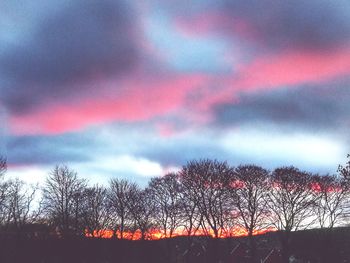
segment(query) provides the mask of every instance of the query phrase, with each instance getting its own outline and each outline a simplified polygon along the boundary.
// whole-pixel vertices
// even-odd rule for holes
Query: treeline
[[[279,230],[282,255],[286,261],[289,256],[290,237],[293,231],[311,228],[322,228],[326,234],[326,240],[330,240],[333,227],[347,222],[348,216],[350,185],[350,161],[343,166],[339,166],[338,173],[334,175],[322,175],[309,173],[294,167],[283,167],[270,171],[255,165],[242,165],[234,168],[227,163],[209,159],[190,161],[177,173],[169,173],[164,176],[152,178],[144,189],[131,181],[112,178],[108,186],[96,185],[91,186],[85,179],[79,178],[75,171],[64,165],[56,166],[49,174],[44,184],[40,186],[29,186],[17,179],[4,180],[7,167],[5,158],[0,158],[0,175],[2,179],[0,186],[0,219],[1,235],[28,236],[28,226],[37,227],[30,235],[39,238],[46,231],[47,235],[65,238],[70,237],[109,237],[119,239],[138,239],[169,238],[179,235],[187,236],[190,240],[197,235],[206,235],[214,238],[229,237],[239,234],[248,235],[251,258],[256,258],[257,249],[254,235],[269,230]]]

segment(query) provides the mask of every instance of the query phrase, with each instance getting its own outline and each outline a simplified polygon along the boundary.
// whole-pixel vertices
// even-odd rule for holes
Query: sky
[[[321,173],[335,173],[339,164],[344,163],[350,150],[350,0],[143,0],[50,0],[2,0],[0,6],[0,153],[8,157],[8,177],[18,177],[29,182],[42,182],[56,164],[66,164],[93,183],[107,183],[110,178],[127,178],[144,186],[151,177],[175,171],[192,159],[213,158],[235,165],[252,163],[271,169],[286,165],[294,165],[304,170]]]

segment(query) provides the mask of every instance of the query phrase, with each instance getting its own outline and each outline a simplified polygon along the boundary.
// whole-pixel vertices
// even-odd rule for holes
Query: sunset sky
[[[17,176],[29,182],[42,181],[55,164],[67,164],[78,171],[79,175],[95,182],[107,182],[111,177],[127,178],[144,185],[152,176],[158,176],[177,169],[191,159],[210,158],[226,160],[233,165],[252,163],[271,169],[283,165],[293,165],[312,172],[334,173],[339,163],[344,163],[350,144],[350,0],[150,0],[141,1],[95,0],[4,0],[0,5],[0,152],[8,158],[10,176]]]

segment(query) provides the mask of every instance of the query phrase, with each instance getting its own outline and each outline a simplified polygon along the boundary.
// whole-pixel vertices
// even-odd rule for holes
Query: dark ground
[[[0,233],[0,263],[67,263],[71,262],[78,263],[132,263],[136,262],[155,263],[160,262],[179,263],[191,262],[195,263],[230,262],[249,262],[247,238],[231,238],[216,240],[204,237],[195,237],[191,242],[185,237],[179,237],[171,239],[151,241],[131,241],[112,239],[82,238],[71,238],[67,239],[51,237],[30,237],[23,235],[14,237]],[[321,230],[311,230],[295,232],[292,236],[291,247],[291,252],[299,261],[294,262],[327,262],[331,263],[342,262],[350,262],[350,228],[336,228],[332,233],[331,237]],[[275,248],[274,256],[267,262],[281,262],[277,256],[279,248],[278,232],[255,236],[259,248],[258,253],[260,259],[264,259]]]

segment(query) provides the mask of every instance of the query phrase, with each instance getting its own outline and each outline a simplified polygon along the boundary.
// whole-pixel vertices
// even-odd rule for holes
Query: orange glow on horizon
[[[144,240],[158,240],[168,238],[186,236],[208,236],[215,237],[214,231],[210,230],[210,231],[197,230],[189,235],[185,230],[179,230],[175,231],[171,236],[158,229],[154,229],[147,231],[144,235]],[[116,238],[121,239],[121,234],[119,231],[115,231],[108,229],[104,230],[96,230],[92,233],[86,232],[85,236],[92,238]],[[248,232],[243,228],[236,227],[230,230],[220,230],[218,236],[219,238],[240,237],[248,236]],[[142,240],[142,234],[140,230],[136,230],[135,232],[129,231],[125,231],[123,234],[123,239],[128,240]],[[253,235],[259,235],[267,233],[276,231],[276,229],[272,227],[260,230],[255,230]]]

